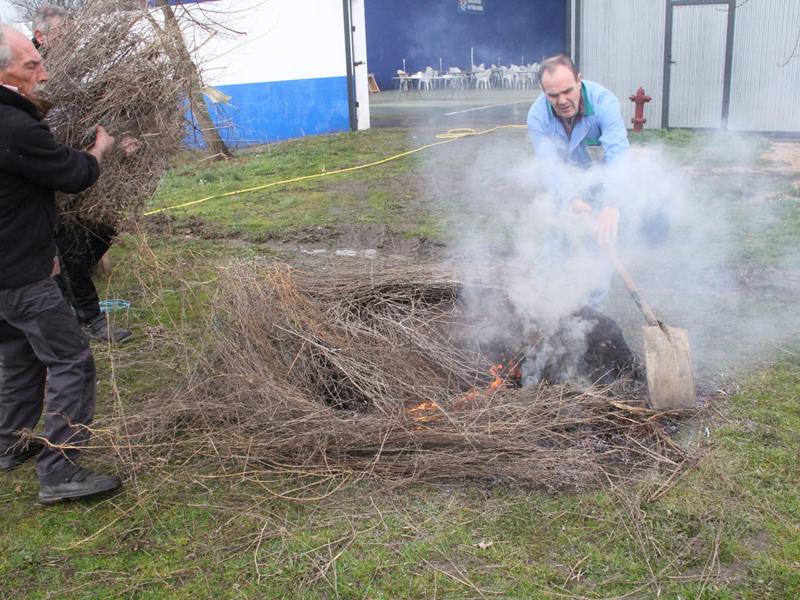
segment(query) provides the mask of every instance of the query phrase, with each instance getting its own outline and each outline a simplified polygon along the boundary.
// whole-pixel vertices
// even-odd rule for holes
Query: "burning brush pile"
[[[139,140],[139,150],[126,158],[119,149],[108,155],[103,164],[103,174],[95,186],[78,195],[58,195],[60,211],[67,217],[79,215],[81,220],[113,226],[138,217],[145,203],[152,195],[167,165],[166,160],[180,149],[184,131],[185,93],[188,87],[180,61],[176,60],[175,42],[143,8],[141,2],[120,2],[116,0],[93,0],[65,22],[58,38],[42,50],[50,77],[44,93],[45,102],[52,105],[46,118],[57,138],[69,146],[84,149],[91,145],[96,124],[103,125],[118,143],[126,136]]]
[[[238,469],[326,474],[369,474],[382,477],[428,481],[465,479],[560,488],[584,487],[610,477],[630,477],[653,465],[675,467],[684,455],[664,431],[657,413],[646,408],[638,386],[626,379],[609,386],[578,389],[563,385],[520,386],[521,350],[537,343],[508,308],[504,318],[509,325],[490,335],[469,316],[463,298],[476,295],[493,298],[496,307],[506,302],[503,290],[488,286],[470,286],[430,267],[398,267],[358,273],[338,267],[321,274],[279,266],[236,264],[225,271],[220,282],[206,360],[173,397],[140,413],[125,427],[146,445],[197,440],[214,458]]]

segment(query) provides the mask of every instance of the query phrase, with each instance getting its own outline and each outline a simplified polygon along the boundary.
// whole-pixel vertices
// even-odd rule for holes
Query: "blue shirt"
[[[568,138],[563,124],[552,108],[544,93],[537,99],[529,111],[527,123],[530,137],[537,154],[545,156],[554,152],[563,160],[587,169],[592,163],[587,146],[603,146],[606,164],[612,164],[626,154],[629,146],[626,128],[622,119],[619,102],[613,93],[597,83],[583,80],[581,84],[582,106],[582,117],[576,121],[571,136]]]

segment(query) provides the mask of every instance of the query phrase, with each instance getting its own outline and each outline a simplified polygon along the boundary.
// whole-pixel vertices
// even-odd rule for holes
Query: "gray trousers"
[[[17,444],[21,430],[34,428],[46,406],[43,435],[53,447],[46,447],[38,457],[37,470],[41,483],[52,483],[76,472],[79,449],[89,438],[87,426],[91,424],[94,413],[96,378],[94,358],[87,338],[55,282],[50,278],[17,288],[0,289],[0,454]]]

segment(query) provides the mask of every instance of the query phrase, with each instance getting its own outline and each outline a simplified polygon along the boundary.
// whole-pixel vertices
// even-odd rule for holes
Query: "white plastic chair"
[[[503,87],[514,88],[516,84],[517,72],[501,65],[502,85]]]
[[[411,77],[417,81],[417,89],[421,91],[423,89],[427,90],[431,90],[432,80],[433,79],[432,70],[429,74],[426,69],[426,72],[419,71],[413,74]]]
[[[483,70],[475,73],[475,83],[476,89],[481,89],[481,87],[488,90],[492,88],[492,81],[491,83],[492,71],[490,70]]]
[[[528,65],[528,69],[531,73],[531,77],[534,88],[538,83],[538,74],[540,65],[536,62]]]
[[[408,92],[410,88],[409,83],[411,80],[411,75],[401,69],[397,69],[396,74],[398,81],[398,90],[401,92]]]
[[[450,83],[451,87],[462,87],[464,80],[463,71],[458,67],[451,67],[447,69],[450,76]]]

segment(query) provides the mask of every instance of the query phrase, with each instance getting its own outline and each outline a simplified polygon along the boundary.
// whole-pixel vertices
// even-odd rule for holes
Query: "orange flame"
[[[407,408],[407,412],[411,413],[439,408],[439,405],[435,402],[430,402],[423,402],[416,405],[408,409]]]
[[[490,368],[489,373],[495,379],[485,388],[475,388],[462,395],[457,402],[468,402],[476,399],[485,394],[491,394],[495,392],[508,384],[507,379],[502,376],[504,364],[495,364]],[[414,417],[414,421],[420,423],[426,423],[435,420],[441,416],[438,410],[440,407],[438,403],[431,401],[425,401],[407,409],[407,413],[426,413]],[[518,368],[514,367],[508,372],[508,377],[517,379],[520,375]],[[434,415],[430,411],[437,411]]]
[[[495,378],[488,387],[488,391],[493,392],[502,387],[505,383],[505,379],[501,375],[503,368],[503,364],[495,364],[490,370],[490,374]]]

